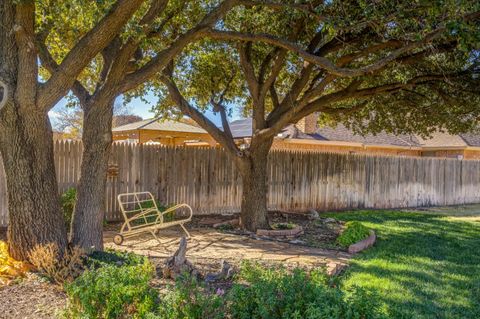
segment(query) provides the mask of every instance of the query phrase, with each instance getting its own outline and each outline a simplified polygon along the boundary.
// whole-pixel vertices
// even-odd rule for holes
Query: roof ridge
[[[399,135],[392,134],[392,135],[405,143],[410,146],[415,146],[419,145],[419,143],[415,143],[412,139],[412,134],[404,134],[406,135],[410,138],[410,142],[408,139],[405,139],[403,138]]]
[[[137,130],[142,128],[158,120],[160,117],[156,117],[158,118],[154,118],[150,121],[146,120],[144,121],[148,121],[147,123],[138,127],[137,129],[136,127]]]
[[[464,138],[462,134],[455,134],[458,136],[463,140],[466,145],[467,146],[471,146],[469,142]]]

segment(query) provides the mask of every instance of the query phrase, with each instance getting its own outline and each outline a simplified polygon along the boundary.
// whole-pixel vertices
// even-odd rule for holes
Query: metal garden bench
[[[137,192],[135,193],[127,193],[118,195],[117,199],[124,219],[124,222],[119,233],[114,236],[114,244],[121,245],[125,239],[144,233],[151,233],[154,238],[161,243],[156,234],[162,229],[178,225],[183,229],[189,239],[190,235],[184,224],[191,221],[193,213],[192,208],[186,204],[179,204],[169,208],[164,211],[160,211],[153,195],[149,192]],[[178,211],[182,211],[187,213],[187,217],[175,220]],[[166,216],[172,218],[172,220],[167,220]]]

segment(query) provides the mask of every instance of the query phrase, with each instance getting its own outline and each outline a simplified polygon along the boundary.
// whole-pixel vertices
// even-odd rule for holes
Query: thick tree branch
[[[270,95],[274,109],[278,109],[280,105],[278,95],[274,85],[271,85],[269,90],[270,94]]]
[[[260,83],[265,81],[266,74],[272,60],[277,57],[280,52],[280,48],[273,48],[267,55],[263,60],[259,69],[259,73],[258,77]]]
[[[351,85],[344,89],[336,92],[325,95],[307,104],[295,114],[295,118],[302,118],[311,113],[318,111],[322,111],[323,106],[344,100],[355,98],[365,98],[380,94],[389,93],[404,89],[410,89],[419,85],[439,81],[446,81],[450,77],[458,76],[460,74],[452,74],[448,76],[441,74],[434,74],[430,75],[417,76],[405,82],[401,82],[386,84],[374,87],[360,89],[356,89],[360,83],[359,81],[352,81]]]
[[[356,88],[360,85],[360,81],[354,81],[347,87],[341,90],[328,94],[322,96],[302,106],[291,108],[276,119],[271,125],[269,134],[274,134],[290,123],[294,123],[308,115],[314,112],[323,112],[327,113],[344,112],[354,112],[350,109],[331,107],[335,103],[353,98],[362,99],[381,94],[390,93],[424,84],[433,83],[437,81],[444,81],[448,78],[445,75],[436,74],[432,75],[425,75],[415,77],[404,83],[393,83],[361,89]],[[449,76],[459,76],[459,74],[452,74]]]
[[[43,41],[45,37],[39,36],[37,38],[36,44],[38,51],[39,57],[41,61],[43,67],[51,74],[52,74],[58,70],[58,65],[50,53],[47,47]],[[84,104],[89,99],[90,95],[87,89],[76,79],[73,84],[71,89],[74,94],[79,100],[80,104]]]
[[[256,0],[258,1],[252,0],[240,0],[240,3],[247,7],[252,6],[259,6],[268,7],[276,10],[293,9],[301,11],[309,15],[314,17],[318,21],[326,21],[329,17],[318,14],[315,10],[316,7],[325,2],[322,0],[318,1],[314,1],[307,3],[283,3],[279,2]]]
[[[276,122],[279,117],[290,108],[294,108],[297,99],[306,85],[309,81],[313,68],[313,64],[309,64],[302,69],[299,77],[295,80],[291,87],[289,91],[278,105],[267,117],[267,126],[269,127]]]
[[[118,35],[105,49],[102,53],[104,64],[101,75],[101,80],[97,85],[96,89],[93,95],[93,99],[101,101],[108,101],[115,98],[119,94],[119,90],[126,75],[132,68],[135,69],[135,59],[141,59],[142,53],[139,47],[140,43],[140,38],[136,37],[129,37],[124,44]],[[140,22],[144,34],[148,35],[152,31],[154,19],[167,7],[168,0],[154,0]]]
[[[169,0],[153,0],[151,5],[146,13],[142,18],[140,22],[140,25],[144,25],[146,28],[150,28],[152,22],[156,19],[158,15],[164,11],[168,4]]]
[[[340,67],[328,59],[322,56],[318,56],[303,49],[294,43],[266,34],[249,34],[231,31],[211,30],[205,34],[212,39],[245,41],[252,42],[262,42],[286,49],[299,55],[307,61],[320,67],[326,70],[331,74],[342,77],[352,77],[365,75],[376,71],[382,68],[405,53],[420,47],[440,37],[445,31],[446,27],[440,27],[425,36],[421,40],[411,42],[393,51],[385,57],[367,66],[354,69]]]
[[[233,139],[228,137],[226,133],[221,130],[210,120],[203,114],[189,103],[183,96],[174,82],[169,75],[163,74],[160,78],[161,80],[166,86],[172,99],[181,110],[182,113],[190,117],[205,130],[218,142],[232,155],[236,157],[242,157],[242,152],[237,147]]]
[[[270,73],[266,79],[260,78],[262,82],[260,82],[260,96],[262,96],[264,100],[266,98],[265,97],[271,86],[273,86],[278,76],[281,71],[287,55],[287,51],[286,50],[282,50],[277,54],[276,54],[274,62],[271,70]]]
[[[20,105],[26,106],[29,105],[35,105],[35,97],[37,93],[38,81],[38,69],[36,64],[36,60],[34,26],[35,17],[34,10],[35,9],[33,1],[23,1],[16,5],[15,25],[13,29],[18,49],[18,69],[17,82],[15,96],[20,102]]]
[[[80,73],[91,60],[112,41],[144,1],[145,0],[118,0],[107,15],[74,46],[63,60],[56,71],[45,84],[42,85],[38,93],[37,99],[40,106],[47,109],[53,106],[70,88]]]
[[[226,111],[226,106],[222,103],[224,103],[224,99],[229,89],[231,84],[233,81],[235,77],[235,72],[230,78],[226,85],[226,86],[221,95],[218,101],[215,101],[214,96],[212,96],[211,102],[214,108],[214,112],[218,112],[220,113],[223,130],[228,137],[233,140],[233,135],[230,128]]]
[[[245,76],[246,81],[251,95],[254,101],[254,103],[258,103],[259,93],[259,84],[256,77],[254,68],[251,59],[251,43],[247,43],[245,44],[239,44],[238,48],[240,59],[240,65]]]
[[[233,135],[231,131],[226,112],[226,107],[222,103],[216,102],[213,99],[211,102],[214,107],[214,111],[219,113],[221,118],[222,125],[223,131],[227,136],[228,138],[233,140]]]
[[[190,43],[202,37],[204,32],[213,25],[221,18],[232,8],[236,5],[238,5],[238,0],[225,0],[204,17],[197,25],[175,40],[175,42],[168,48],[160,52],[151,60],[138,70],[126,76],[124,83],[121,88],[121,92],[126,92],[136,87],[164,69],[172,59],[186,47]]]

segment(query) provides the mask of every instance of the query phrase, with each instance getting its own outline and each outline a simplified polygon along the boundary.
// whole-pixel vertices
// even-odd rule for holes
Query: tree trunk
[[[0,1],[0,84],[1,88],[0,101],[0,151],[3,159],[6,176],[8,199],[9,225],[7,234],[10,253],[17,260],[27,260],[29,253],[35,246],[50,243],[56,243],[61,253],[67,247],[67,239],[64,221],[60,208],[54,162],[52,132],[46,109],[36,104],[37,84],[37,57],[35,51],[30,46],[30,37],[34,32],[34,7],[32,2]]]
[[[5,109],[0,118],[1,124],[3,130],[0,139],[0,151],[3,157],[8,189],[9,217],[8,237],[9,249],[13,258],[20,260],[27,260],[29,251],[39,244],[56,243],[62,252],[67,246],[67,239],[63,216],[60,208],[54,162],[52,133],[50,123],[46,112],[40,111],[36,112],[35,107],[21,107],[12,101]]]
[[[103,250],[103,227],[105,204],[105,187],[107,176],[108,163],[111,149],[112,137],[111,127],[113,112],[114,99],[101,103],[97,101],[91,101],[88,105],[84,106],[83,141],[84,148],[81,169],[81,176],[77,188],[77,200],[72,218],[70,240],[73,245],[79,246],[88,251],[97,250]]]
[[[260,228],[270,229],[267,217],[267,194],[268,190],[267,179],[267,166],[268,154],[274,139],[262,140],[258,140],[254,137],[250,148],[245,157],[241,161],[240,170],[242,178],[243,189],[241,207],[241,226],[245,229],[251,231],[255,231]]]

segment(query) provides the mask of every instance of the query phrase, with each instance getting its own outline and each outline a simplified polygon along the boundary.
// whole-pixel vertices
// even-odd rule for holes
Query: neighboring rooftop
[[[113,128],[112,132],[122,132],[140,130],[146,130],[167,131],[176,132],[199,133],[207,133],[205,130],[197,126],[185,123],[181,121],[164,120],[154,119],[148,119],[146,120],[140,121]]]
[[[370,134],[363,136],[355,134],[353,131],[347,128],[343,124],[339,124],[335,127],[329,127],[327,126],[319,128],[314,134],[305,134],[294,125],[288,125],[282,132],[280,136],[284,138],[306,139],[313,140],[353,142],[366,144],[379,145],[414,146],[421,146],[419,141],[414,135],[396,135],[383,132],[376,135]],[[232,135],[236,138],[242,138],[251,137],[252,133],[252,120],[250,119],[235,120],[231,124]]]
[[[230,124],[230,129],[234,138],[247,138],[252,136],[252,121],[251,117],[246,119],[242,119],[233,121]]]
[[[360,143],[366,145],[388,145],[404,147],[441,148],[453,148],[480,147],[480,133],[473,133],[454,135],[448,133],[440,132],[433,133],[431,138],[425,139],[416,135],[401,134],[399,135],[383,132],[376,134],[367,134],[363,136],[353,133],[355,132],[341,124],[336,125],[335,127],[325,126],[316,129],[315,133],[308,134],[299,129],[299,126],[294,124],[286,126],[279,135],[280,138],[291,139],[326,141],[332,141],[356,143]],[[206,134],[207,132],[190,119],[185,118],[178,121],[153,119],[144,120],[114,128],[112,132],[124,132],[140,130],[144,130]],[[232,134],[235,139],[248,138],[252,136],[252,118],[231,121],[230,126]]]

